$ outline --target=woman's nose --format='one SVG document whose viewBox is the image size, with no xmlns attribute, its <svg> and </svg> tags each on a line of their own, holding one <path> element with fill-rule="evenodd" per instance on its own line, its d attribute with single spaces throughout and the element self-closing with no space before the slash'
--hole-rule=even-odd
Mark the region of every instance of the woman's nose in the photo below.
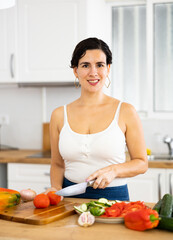
<svg viewBox="0 0 173 240">
<path fill-rule="evenodd" d="M 91 75 L 95 75 L 93 76 L 97 75 L 97 68 L 95 66 L 91 66 L 89 74 Z"/>
</svg>

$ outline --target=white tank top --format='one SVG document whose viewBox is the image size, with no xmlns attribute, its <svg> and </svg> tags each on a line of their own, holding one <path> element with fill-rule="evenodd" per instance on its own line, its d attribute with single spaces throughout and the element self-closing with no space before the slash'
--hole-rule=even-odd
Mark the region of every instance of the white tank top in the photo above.
<svg viewBox="0 0 173 240">
<path fill-rule="evenodd" d="M 90 174 L 94 173 L 98 169 L 114 164 L 124 163 L 126 159 L 125 154 L 125 150 L 126 144 L 125 137 L 118 124 L 118 119 L 121 102 L 119 104 L 113 120 L 109 126 L 104 130 L 100 132 L 91 134 L 80 134 L 73 131 L 69 126 L 67 114 L 66 105 L 64 107 L 64 125 L 60 133 L 59 140 L 59 150 L 61 155 L 64 160 L 65 164 L 65 177 L 69 180 L 76 183 L 84 182 L 88 178 Z M 123 185 L 127 183 L 126 178 L 115 178 L 109 185 L 109 187 Z"/>
</svg>

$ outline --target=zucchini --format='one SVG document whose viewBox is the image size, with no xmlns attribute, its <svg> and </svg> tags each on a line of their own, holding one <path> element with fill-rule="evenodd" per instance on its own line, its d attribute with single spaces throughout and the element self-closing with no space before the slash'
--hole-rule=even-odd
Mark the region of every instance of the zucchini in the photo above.
<svg viewBox="0 0 173 240">
<path fill-rule="evenodd" d="M 173 218 L 172 217 L 168 217 L 161 215 L 158 216 L 162 219 L 159 221 L 159 225 L 157 227 L 158 229 L 162 229 L 166 230 L 173 231 Z"/>
<path fill-rule="evenodd" d="M 160 211 L 160 215 L 168 217 L 171 217 L 172 216 L 173 200 L 173 196 L 170 194 L 165 194 L 162 199 L 162 202 Z"/>
<path fill-rule="evenodd" d="M 159 214 L 160 212 L 160 211 L 162 203 L 162 199 L 160 199 L 155 205 L 153 208 L 153 210 L 156 210 Z"/>
</svg>

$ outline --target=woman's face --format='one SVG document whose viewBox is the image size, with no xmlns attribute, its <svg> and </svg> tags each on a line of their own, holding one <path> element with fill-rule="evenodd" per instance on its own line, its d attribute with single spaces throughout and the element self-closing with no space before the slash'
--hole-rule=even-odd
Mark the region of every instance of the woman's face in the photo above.
<svg viewBox="0 0 173 240">
<path fill-rule="evenodd" d="M 76 77 L 77 78 L 78 78 L 81 85 L 81 88 L 91 92 L 96 92 L 99 90 L 101 90 L 105 83 L 107 77 L 110 71 L 110 65 L 106 65 L 106 56 L 104 52 L 102 50 L 98 49 L 93 49 L 95 50 L 87 50 L 85 55 L 79 60 L 78 67 L 75 67 L 73 70 Z"/>
</svg>

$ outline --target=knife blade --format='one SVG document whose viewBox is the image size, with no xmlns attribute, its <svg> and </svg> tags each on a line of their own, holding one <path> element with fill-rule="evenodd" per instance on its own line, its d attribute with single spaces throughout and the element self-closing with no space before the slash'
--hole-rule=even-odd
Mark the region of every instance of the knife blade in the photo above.
<svg viewBox="0 0 173 240">
<path fill-rule="evenodd" d="M 94 182 L 94 180 L 86 182 L 84 182 L 77 184 L 75 184 L 71 186 L 66 187 L 54 193 L 60 196 L 64 196 L 65 197 L 69 196 L 78 195 L 86 192 L 86 188 L 89 186 L 92 186 Z"/>
</svg>

